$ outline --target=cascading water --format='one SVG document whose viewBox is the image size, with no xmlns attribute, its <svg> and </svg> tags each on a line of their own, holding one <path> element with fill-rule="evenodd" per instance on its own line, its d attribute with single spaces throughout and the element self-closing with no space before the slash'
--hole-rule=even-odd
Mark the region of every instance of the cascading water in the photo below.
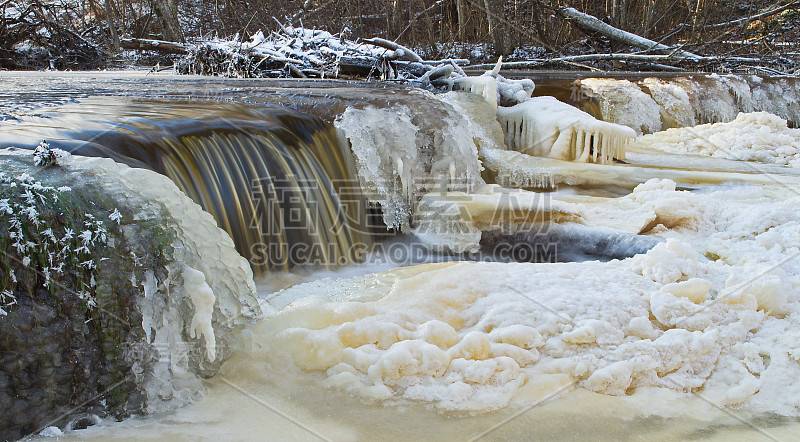
<svg viewBox="0 0 800 442">
<path fill-rule="evenodd" d="M 30 145 L 35 138 L 47 137 L 55 147 L 60 147 L 77 155 L 108 157 L 122 163 L 155 171 L 172 179 L 181 190 L 215 217 L 220 226 L 232 236 L 238 249 L 258 274 L 273 268 L 287 269 L 293 264 L 342 264 L 356 261 L 355 252 L 369 247 L 371 241 L 364 206 L 351 155 L 340 141 L 334 128 L 317 118 L 280 108 L 257 110 L 246 106 L 215 103 L 133 100 L 88 99 L 76 107 L 60 109 L 61 114 L 77 116 L 74 121 L 64 122 L 61 130 L 34 130 L 28 125 L 28 132 L 17 137 L 15 144 L 21 146 Z M 38 124 L 58 127 L 51 118 Z M 196 107 L 202 107 L 206 110 L 197 114 Z"/>
</svg>

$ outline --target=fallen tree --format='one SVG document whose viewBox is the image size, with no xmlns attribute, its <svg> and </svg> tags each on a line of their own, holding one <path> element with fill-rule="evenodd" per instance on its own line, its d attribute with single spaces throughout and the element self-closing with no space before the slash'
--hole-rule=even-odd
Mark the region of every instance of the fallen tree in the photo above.
<svg viewBox="0 0 800 442">
<path fill-rule="evenodd" d="M 671 52 L 684 58 L 689 58 L 698 59 L 702 57 L 699 55 L 673 47 L 668 46 L 626 31 L 616 28 L 603 22 L 595 17 L 581 12 L 573 8 L 568 7 L 564 7 L 557 10 L 560 16 L 569 21 L 573 22 L 582 28 L 599 33 L 611 39 L 640 49 L 666 51 Z"/>
<path fill-rule="evenodd" d="M 131 50 L 141 50 L 154 51 L 166 54 L 175 54 L 184 55 L 189 53 L 191 46 L 184 43 L 172 42 L 168 41 L 147 39 L 129 38 L 124 38 L 120 40 L 121 48 Z"/>
</svg>

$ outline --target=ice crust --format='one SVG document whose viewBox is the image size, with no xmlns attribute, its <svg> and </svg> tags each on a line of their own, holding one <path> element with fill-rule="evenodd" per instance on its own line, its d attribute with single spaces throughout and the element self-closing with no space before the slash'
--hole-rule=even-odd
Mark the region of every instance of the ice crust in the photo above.
<svg viewBox="0 0 800 442">
<path fill-rule="evenodd" d="M 740 113 L 732 122 L 705 124 L 693 127 L 676 128 L 644 136 L 636 140 L 632 146 L 680 154 L 705 155 L 720 158 L 767 163 L 800 167 L 800 129 L 788 129 L 787 121 L 775 115 L 765 112 L 754 112 L 752 113 Z"/>
<path fill-rule="evenodd" d="M 508 231 L 539 231 L 551 223 L 562 223 L 579 220 L 580 216 L 573 205 L 569 203 L 554 201 L 538 193 L 515 189 L 507 189 L 497 185 L 482 185 L 470 193 L 458 192 L 434 192 L 423 196 L 415 212 L 415 226 L 414 235 L 432 250 L 455 253 L 478 253 L 482 232 L 502 229 Z"/>
<path fill-rule="evenodd" d="M 274 343 L 265 358 L 289 357 L 299 369 L 325 374 L 325 386 L 346 390 L 368 401 L 387 403 L 421 402 L 446 410 L 490 410 L 505 406 L 516 394 L 564 375 L 584 388 L 605 394 L 636 396 L 638 389 L 659 388 L 677 395 L 698 392 L 728 405 L 795 416 L 800 404 L 800 390 L 789 381 L 800 375 L 797 302 L 800 285 L 800 263 L 790 258 L 800 253 L 800 218 L 794 210 L 800 198 L 787 193 L 776 194 L 757 187 L 734 187 L 699 193 L 675 190 L 675 184 L 667 180 L 652 180 L 638 187 L 629 197 L 631 203 L 602 209 L 608 214 L 616 210 L 618 219 L 628 215 L 644 220 L 656 212 L 655 222 L 648 221 L 650 233 L 665 240 L 646 253 L 621 261 L 556 264 L 463 263 L 422 268 L 394 279 L 382 298 L 357 299 L 363 279 L 339 282 L 329 291 L 318 285 L 289 289 L 320 294 L 292 304 L 264 323 Z"/>
<path fill-rule="evenodd" d="M 574 107 L 559 101 L 553 97 L 534 97 L 512 107 L 498 109 L 497 115 L 505 134 L 505 143 L 510 149 L 519 151 L 532 155 L 560 159 L 568 161 L 611 163 L 614 158 L 624 159 L 625 145 L 637 135 L 629 128 L 616 124 L 600 121 L 588 114 Z"/>
<path fill-rule="evenodd" d="M 788 80 L 780 78 L 763 79 L 757 76 L 712 75 L 669 78 L 647 78 L 635 83 L 627 80 L 605 79 L 585 79 L 578 82 L 582 92 L 599 102 L 603 120 L 631 127 L 641 134 L 652 133 L 676 127 L 683 127 L 709 123 L 728 122 L 736 118 L 739 112 L 749 113 L 755 111 L 768 112 L 795 123 L 800 121 L 800 107 L 795 105 L 800 99 L 800 93 Z"/>
</svg>

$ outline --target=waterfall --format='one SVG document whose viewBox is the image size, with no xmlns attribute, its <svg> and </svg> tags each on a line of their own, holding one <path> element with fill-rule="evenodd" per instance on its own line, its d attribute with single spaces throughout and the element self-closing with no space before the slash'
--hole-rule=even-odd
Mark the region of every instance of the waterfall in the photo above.
<svg viewBox="0 0 800 442">
<path fill-rule="evenodd" d="M 214 216 L 220 227 L 231 235 L 239 253 L 247 259 L 257 274 L 277 268 L 287 269 L 296 264 L 342 264 L 356 261 L 356 253 L 371 245 L 366 212 L 348 146 L 341 142 L 335 128 L 318 118 L 276 107 L 259 110 L 245 106 L 216 103 L 202 103 L 203 110 L 197 115 L 198 103 L 137 100 L 134 104 L 123 102 L 114 106 L 86 103 L 88 108 L 96 107 L 108 121 L 80 123 L 86 129 L 57 134 L 54 144 L 79 155 L 107 157 L 129 166 L 149 169 L 168 176 L 189 197 Z"/>
</svg>

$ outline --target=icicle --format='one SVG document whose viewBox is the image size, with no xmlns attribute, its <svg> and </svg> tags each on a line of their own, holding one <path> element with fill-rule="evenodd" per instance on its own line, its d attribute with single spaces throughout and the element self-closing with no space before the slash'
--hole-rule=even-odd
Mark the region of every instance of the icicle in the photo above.
<svg viewBox="0 0 800 442">
<path fill-rule="evenodd" d="M 493 109 L 497 110 L 497 84 L 496 79 L 491 76 L 485 75 L 475 77 L 464 77 L 456 79 L 454 83 L 455 89 L 468 91 L 481 96 L 491 105 Z"/>
<path fill-rule="evenodd" d="M 508 148 L 535 156 L 541 156 L 571 161 L 588 162 L 590 154 L 592 162 L 607 164 L 613 162 L 614 157 L 624 157 L 624 147 L 628 141 L 635 138 L 636 134 L 632 129 L 616 124 L 599 121 L 590 115 L 551 97 L 536 97 L 509 108 L 498 108 L 497 115 L 505 134 L 505 141 Z"/>
<path fill-rule="evenodd" d="M 399 177 L 401 181 L 402 195 L 404 195 L 406 199 L 409 199 L 410 197 L 409 189 L 405 174 L 404 173 L 404 164 L 402 158 L 396 157 L 396 168 L 395 172 Z"/>
</svg>

